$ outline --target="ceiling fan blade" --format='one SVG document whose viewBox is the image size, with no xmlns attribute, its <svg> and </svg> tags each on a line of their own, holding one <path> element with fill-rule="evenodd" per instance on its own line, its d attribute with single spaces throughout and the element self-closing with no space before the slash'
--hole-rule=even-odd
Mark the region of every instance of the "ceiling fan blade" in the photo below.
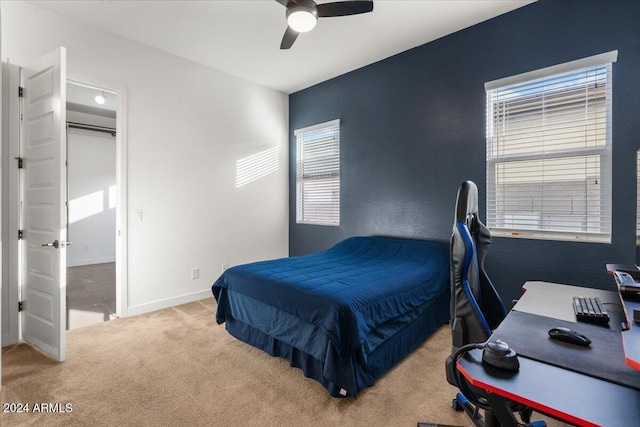
<svg viewBox="0 0 640 427">
<path fill-rule="evenodd" d="M 338 2 L 327 3 L 321 4 L 317 4 L 318 17 L 327 17 L 344 16 L 365 13 L 373 11 L 373 1 L 340 1 Z"/>
<path fill-rule="evenodd" d="M 299 33 L 289 27 L 287 27 L 280 46 L 280 49 L 289 49 L 293 44 L 297 38 L 299 34 Z"/>
<path fill-rule="evenodd" d="M 279 3 L 286 7 L 288 4 L 290 0 L 275 0 Z"/>
</svg>

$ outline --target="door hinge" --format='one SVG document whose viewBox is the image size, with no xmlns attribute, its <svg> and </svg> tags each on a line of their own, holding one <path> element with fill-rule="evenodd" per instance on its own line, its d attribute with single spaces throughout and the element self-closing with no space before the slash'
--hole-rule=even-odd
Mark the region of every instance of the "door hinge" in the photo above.
<svg viewBox="0 0 640 427">
<path fill-rule="evenodd" d="M 20 86 L 19 85 L 18 92 L 19 97 L 23 97 L 24 95 L 24 87 Z"/>
<path fill-rule="evenodd" d="M 24 303 L 23 301 L 19 301 L 18 306 L 18 311 L 20 312 L 24 311 Z"/>
<path fill-rule="evenodd" d="M 18 239 L 21 240 L 23 239 L 23 234 L 24 236 L 23 230 L 18 230 Z"/>
<path fill-rule="evenodd" d="M 23 167 L 23 158 L 21 157 L 16 157 L 15 159 L 19 160 L 18 161 L 18 169 L 22 169 Z"/>
</svg>

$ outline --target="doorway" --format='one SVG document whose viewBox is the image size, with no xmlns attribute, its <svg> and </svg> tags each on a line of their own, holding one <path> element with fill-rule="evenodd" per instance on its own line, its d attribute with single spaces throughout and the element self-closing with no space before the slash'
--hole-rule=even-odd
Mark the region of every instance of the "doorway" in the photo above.
<svg viewBox="0 0 640 427">
<path fill-rule="evenodd" d="M 66 120 L 67 150 L 67 238 L 72 244 L 67 243 L 66 260 L 67 271 L 66 308 L 66 330 L 108 321 L 116 317 L 116 210 L 117 206 L 116 163 L 116 133 L 118 93 L 105 89 L 68 80 L 67 85 Z"/>
<path fill-rule="evenodd" d="M 2 253 L 3 262 L 2 275 L 4 285 L 2 289 L 2 347 L 25 340 L 23 320 L 25 311 L 18 310 L 25 298 L 22 278 L 25 273 L 21 240 L 17 233 L 23 226 L 21 218 L 23 211 L 21 199 L 22 175 L 24 171 L 20 172 L 18 159 L 21 155 L 21 118 L 22 110 L 19 89 L 21 85 L 21 68 L 12 64 L 3 63 L 3 89 L 2 98 L 5 125 L 2 129 L 3 148 L 2 162 L 3 202 Z M 113 303 L 109 302 L 108 317 L 103 311 L 100 321 L 127 316 L 127 196 L 126 192 L 127 172 L 126 102 L 127 98 L 127 90 L 123 85 L 105 83 L 87 84 L 85 80 L 74 80 L 64 79 L 69 83 L 84 87 L 104 90 L 105 93 L 115 94 L 116 103 L 115 114 L 111 113 L 111 123 L 115 122 L 116 133 L 115 140 L 115 165 L 116 177 L 115 188 L 109 185 L 106 204 L 107 209 L 115 210 L 115 261 L 110 263 L 104 258 L 98 265 L 110 267 L 109 275 L 114 276 L 115 269 L 115 279 L 106 279 L 115 284 L 115 314 Z M 96 135 L 96 130 L 74 129 L 75 133 L 82 131 Z M 110 287 L 108 299 L 112 302 L 113 288 Z M 98 123 L 97 126 L 112 127 L 112 124 Z M 67 321 L 64 308 L 61 314 L 63 321 Z M 89 253 L 97 253 L 89 243 Z M 95 111 L 88 111 L 94 116 L 101 116 Z M 84 253 L 84 243 L 79 247 Z M 110 134 L 105 133 L 110 138 L 114 137 Z M 115 203 L 115 208 L 109 208 Z"/>
</svg>

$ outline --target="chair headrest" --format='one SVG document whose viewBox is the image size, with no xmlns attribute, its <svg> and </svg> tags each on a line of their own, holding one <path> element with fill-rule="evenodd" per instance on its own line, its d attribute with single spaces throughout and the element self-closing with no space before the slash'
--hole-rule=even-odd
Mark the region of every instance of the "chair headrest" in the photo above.
<svg viewBox="0 0 640 427">
<path fill-rule="evenodd" d="M 456 206 L 456 223 L 461 222 L 468 223 L 469 219 L 478 219 L 478 190 L 476 184 L 472 181 L 464 181 L 461 185 L 458 191 Z"/>
</svg>

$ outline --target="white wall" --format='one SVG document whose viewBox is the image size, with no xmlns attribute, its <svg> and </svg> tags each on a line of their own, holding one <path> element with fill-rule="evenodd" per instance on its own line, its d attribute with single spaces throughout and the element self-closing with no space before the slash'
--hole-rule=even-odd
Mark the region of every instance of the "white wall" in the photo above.
<svg viewBox="0 0 640 427">
<path fill-rule="evenodd" d="M 107 133 L 77 129 L 68 129 L 67 136 L 68 180 L 68 223 L 68 238 L 73 244 L 67 247 L 67 267 L 77 266 L 110 262 L 114 262 L 116 257 L 116 148 L 115 137 Z"/>
<path fill-rule="evenodd" d="M 2 9 L 2 60 L 23 65 L 61 45 L 67 47 L 68 77 L 78 81 L 100 83 L 122 88 L 127 91 L 128 203 L 128 284 L 126 313 L 133 314 L 207 296 L 212 282 L 220 275 L 222 263 L 235 264 L 262 259 L 286 256 L 288 252 L 288 99 L 286 95 L 216 70 L 199 65 L 88 26 L 24 3 L 3 1 L 0 5 Z M 276 170 L 248 184 L 236 189 L 236 162 L 269 149 L 277 150 Z M 190 269 L 200 267 L 200 279 L 190 280 Z M 142 221 L 133 221 L 133 210 L 142 210 Z"/>
</svg>

